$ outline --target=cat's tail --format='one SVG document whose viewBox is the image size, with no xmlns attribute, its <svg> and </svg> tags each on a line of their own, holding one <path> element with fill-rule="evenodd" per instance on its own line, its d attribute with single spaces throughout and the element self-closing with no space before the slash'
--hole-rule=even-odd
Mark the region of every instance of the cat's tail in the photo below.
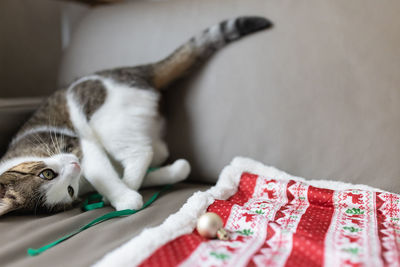
<svg viewBox="0 0 400 267">
<path fill-rule="evenodd" d="M 240 17 L 224 21 L 205 30 L 198 35 L 193 37 L 187 42 L 174 51 L 173 53 L 163 60 L 156 63 L 152 64 L 152 79 L 151 83 L 157 88 L 162 89 L 192 69 L 198 63 L 203 61 L 214 53 L 214 52 L 223 47 L 227 44 L 249 34 L 265 29 L 269 28 L 273 25 L 270 21 L 263 17 L 247 16 L 245 17 Z"/>
</svg>

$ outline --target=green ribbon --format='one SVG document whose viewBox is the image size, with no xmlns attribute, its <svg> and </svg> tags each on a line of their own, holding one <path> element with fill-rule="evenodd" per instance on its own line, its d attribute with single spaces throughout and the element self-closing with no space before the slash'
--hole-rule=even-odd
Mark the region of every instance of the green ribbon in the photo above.
<svg viewBox="0 0 400 267">
<path fill-rule="evenodd" d="M 37 249 L 29 248 L 27 252 L 29 256 L 36 256 L 49 249 L 64 241 L 85 230 L 97 224 L 108 220 L 113 218 L 131 215 L 136 213 L 146 208 L 154 202 L 158 198 L 160 194 L 172 187 L 172 185 L 165 185 L 161 190 L 157 192 L 146 202 L 144 204 L 140 209 L 136 210 L 129 209 L 117 211 L 110 212 L 95 219 L 89 223 L 82 227 L 49 244 Z M 104 206 L 104 202 L 93 203 L 89 204 L 89 202 L 100 199 L 101 200 L 102 196 L 98 194 L 94 194 L 89 197 L 84 203 L 84 210 L 91 210 L 99 208 Z"/>
<path fill-rule="evenodd" d="M 105 204 L 104 201 L 102 201 L 103 196 L 97 193 L 95 193 L 88 196 L 83 203 L 82 211 L 88 211 L 104 207 Z"/>
</svg>

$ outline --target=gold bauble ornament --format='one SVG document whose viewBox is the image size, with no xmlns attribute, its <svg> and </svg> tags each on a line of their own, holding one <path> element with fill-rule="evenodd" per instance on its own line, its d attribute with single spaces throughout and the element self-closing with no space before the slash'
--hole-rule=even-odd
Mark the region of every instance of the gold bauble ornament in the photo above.
<svg viewBox="0 0 400 267">
<path fill-rule="evenodd" d="M 211 212 L 206 212 L 208 213 L 203 214 L 198 220 L 196 229 L 201 236 L 208 238 L 213 238 L 217 237 L 222 240 L 226 240 L 229 239 L 228 234 L 224 228 L 223 227 L 223 222 L 220 216 L 215 213 Z"/>
</svg>

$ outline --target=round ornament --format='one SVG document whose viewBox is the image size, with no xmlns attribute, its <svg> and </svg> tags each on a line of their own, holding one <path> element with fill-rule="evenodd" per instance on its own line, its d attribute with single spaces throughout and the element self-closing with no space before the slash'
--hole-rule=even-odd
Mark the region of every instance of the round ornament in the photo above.
<svg viewBox="0 0 400 267">
<path fill-rule="evenodd" d="M 200 235 L 207 238 L 213 238 L 218 237 L 219 239 L 226 240 L 228 239 L 228 235 L 224 228 L 223 227 L 223 222 L 220 216 L 215 213 L 211 212 L 208 212 L 204 214 L 198 219 L 197 226 L 197 230 Z"/>
</svg>

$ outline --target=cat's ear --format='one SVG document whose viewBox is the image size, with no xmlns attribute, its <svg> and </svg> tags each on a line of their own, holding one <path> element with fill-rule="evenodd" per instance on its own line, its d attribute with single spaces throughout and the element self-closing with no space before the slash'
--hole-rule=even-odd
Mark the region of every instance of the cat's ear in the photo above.
<svg viewBox="0 0 400 267">
<path fill-rule="evenodd" d="M 16 209 L 17 209 L 15 203 L 12 198 L 9 197 L 8 192 L 8 187 L 5 185 L 1 183 L 0 184 L 0 216 L 1 216 L 7 213 Z"/>
</svg>

